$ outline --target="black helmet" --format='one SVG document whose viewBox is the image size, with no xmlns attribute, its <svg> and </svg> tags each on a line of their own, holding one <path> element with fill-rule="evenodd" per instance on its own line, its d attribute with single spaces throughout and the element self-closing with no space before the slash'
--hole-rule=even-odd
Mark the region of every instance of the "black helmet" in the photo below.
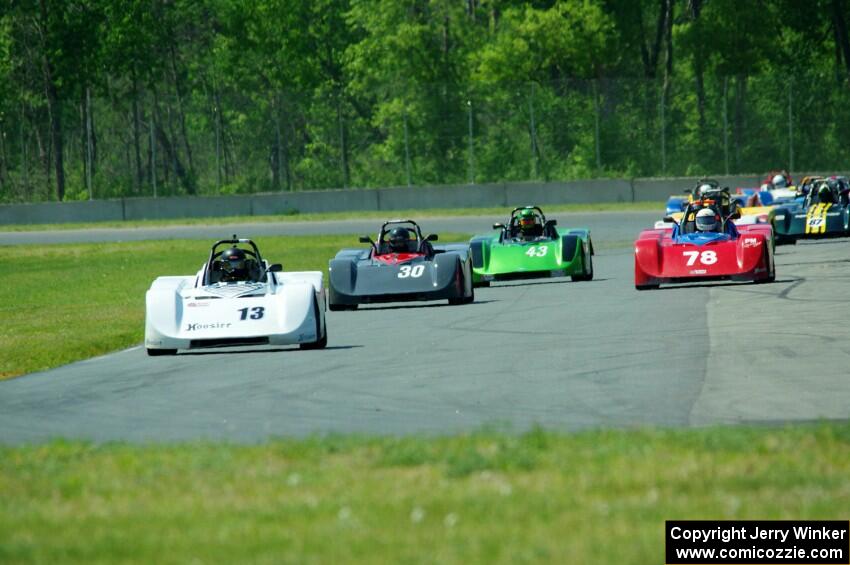
<svg viewBox="0 0 850 565">
<path fill-rule="evenodd" d="M 389 246 L 392 252 L 407 252 L 409 248 L 408 244 L 410 241 L 410 236 L 407 228 L 401 227 L 395 227 L 388 232 L 387 241 L 389 242 Z"/>
<path fill-rule="evenodd" d="M 818 199 L 820 203 L 829 203 L 833 202 L 833 197 L 832 190 L 828 182 L 822 182 L 818 189 Z"/>
<path fill-rule="evenodd" d="M 232 279 L 244 279 L 247 274 L 247 264 L 245 252 L 241 249 L 233 247 L 222 252 L 220 258 L 222 269 L 227 276 Z"/>
</svg>

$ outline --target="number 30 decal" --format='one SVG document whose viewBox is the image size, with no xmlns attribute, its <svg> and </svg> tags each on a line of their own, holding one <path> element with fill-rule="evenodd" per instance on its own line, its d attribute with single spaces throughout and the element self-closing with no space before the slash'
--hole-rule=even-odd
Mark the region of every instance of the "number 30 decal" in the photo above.
<svg viewBox="0 0 850 565">
<path fill-rule="evenodd" d="M 400 271 L 397 276 L 399 278 L 418 278 L 423 274 L 424 270 L 424 265 L 414 265 L 416 266 L 405 265 L 400 267 Z"/>
<path fill-rule="evenodd" d="M 707 265 L 711 265 L 717 262 L 716 251 L 705 251 L 701 252 L 695 251 L 684 251 L 683 254 L 688 258 L 687 265 L 690 266 L 694 265 L 698 257 L 701 264 Z"/>
<path fill-rule="evenodd" d="M 530 257 L 542 257 L 546 255 L 548 251 L 548 246 L 532 246 L 524 253 Z"/>
</svg>

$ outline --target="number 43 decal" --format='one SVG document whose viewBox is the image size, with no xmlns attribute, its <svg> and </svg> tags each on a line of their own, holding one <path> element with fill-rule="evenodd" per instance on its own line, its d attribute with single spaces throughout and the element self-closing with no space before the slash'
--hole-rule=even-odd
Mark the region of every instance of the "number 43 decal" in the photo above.
<svg viewBox="0 0 850 565">
<path fill-rule="evenodd" d="M 542 257 L 546 255 L 548 251 L 548 246 L 531 246 L 524 254 L 530 257 Z"/>
<path fill-rule="evenodd" d="M 697 251 L 684 251 L 683 255 L 688 258 L 687 266 L 693 266 L 699 257 L 700 264 L 711 265 L 717 262 L 717 256 L 715 251 L 705 251 L 701 252 Z"/>
</svg>

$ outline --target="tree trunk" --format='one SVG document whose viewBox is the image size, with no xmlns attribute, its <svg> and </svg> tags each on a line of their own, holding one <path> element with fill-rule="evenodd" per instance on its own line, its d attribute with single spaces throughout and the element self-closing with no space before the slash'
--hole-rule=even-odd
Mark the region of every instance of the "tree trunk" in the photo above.
<svg viewBox="0 0 850 565">
<path fill-rule="evenodd" d="M 276 95 L 273 101 L 272 106 L 274 113 L 274 123 L 275 127 L 274 134 L 274 140 L 271 149 L 271 153 L 270 157 L 272 173 L 272 189 L 279 192 L 281 188 L 281 145 L 282 141 L 281 137 L 280 120 L 280 97 Z"/>
<path fill-rule="evenodd" d="M 655 36 L 650 48 L 646 44 L 642 10 L 639 2 L 633 2 L 632 5 L 637 12 L 636 16 L 638 20 L 641 33 L 641 57 L 644 67 L 644 74 L 646 78 L 655 78 L 658 61 L 665 30 L 667 27 L 667 20 L 668 16 L 671 12 L 670 0 L 659 0 L 658 5 L 658 13 L 656 24 Z"/>
<path fill-rule="evenodd" d="M 141 136 L 140 113 L 138 100 L 139 96 L 138 87 L 138 79 L 134 63 L 131 70 L 132 88 L 133 135 L 133 146 L 135 161 L 134 193 L 138 193 L 143 181 L 143 173 L 142 169 L 140 140 Z"/>
<path fill-rule="evenodd" d="M 703 67 L 702 54 L 697 54 L 695 58 L 695 73 L 698 119 L 698 126 L 701 133 L 704 133 L 706 125 L 705 113 L 706 103 L 706 99 L 704 83 L 704 71 Z"/>
<path fill-rule="evenodd" d="M 673 46 L 672 35 L 673 13 L 673 0 L 664 0 L 664 8 L 665 14 L 664 18 L 665 26 L 664 36 L 665 48 L 665 68 L 664 77 L 665 99 L 669 100 L 671 84 L 671 79 L 673 71 Z"/>
<path fill-rule="evenodd" d="M 337 98 L 337 114 L 339 126 L 340 146 L 340 152 L 343 181 L 343 187 L 348 188 L 350 184 L 350 173 L 348 157 L 348 148 L 347 133 L 344 118 L 342 112 L 342 104 L 339 95 Z"/>
<path fill-rule="evenodd" d="M 695 46 L 694 55 L 694 66 L 698 116 L 698 124 L 701 135 L 703 134 L 706 126 L 705 117 L 706 99 L 704 81 L 704 59 L 703 42 L 698 40 L 702 35 L 700 16 L 701 6 L 701 0 L 690 0 L 688 6 L 688 10 L 694 26 L 694 34 L 698 39 Z"/>
<path fill-rule="evenodd" d="M 172 164 L 174 173 L 188 194 L 195 194 L 194 188 L 187 172 L 181 161 L 177 152 L 168 134 L 162 126 L 163 121 L 158 114 L 154 123 L 154 129 L 156 140 L 165 152 L 164 161 Z M 174 137 L 173 128 L 170 127 L 170 109 L 169 112 L 169 127 L 172 137 Z M 166 174 L 166 183 L 168 167 L 164 167 Z M 156 105 L 157 111 L 159 115 L 158 105 Z"/>
<path fill-rule="evenodd" d="M 91 141 L 91 166 L 93 175 L 97 171 L 98 155 L 98 140 L 97 129 L 95 121 L 95 115 L 91 98 L 91 92 L 89 87 L 87 98 L 88 113 Z"/>
<path fill-rule="evenodd" d="M 735 104 L 735 118 L 734 133 L 735 159 L 736 171 L 742 171 L 741 152 L 742 144 L 745 137 L 744 133 L 745 123 L 745 107 L 746 97 L 747 77 L 740 75 L 736 79 Z"/>
<path fill-rule="evenodd" d="M 51 138 L 53 149 L 53 161 L 55 166 L 56 182 L 56 196 L 59 201 L 64 200 L 65 192 L 64 155 L 63 146 L 63 131 L 61 117 L 61 110 L 58 93 L 54 79 L 54 70 L 48 55 L 45 35 L 47 32 L 47 11 L 46 0 L 40 0 L 40 5 L 42 33 L 42 65 L 43 79 L 50 123 Z"/>
<path fill-rule="evenodd" d="M 850 77 L 850 45 L 844 13 L 845 0 L 832 0 L 832 8 L 833 24 L 836 38 L 842 53 L 846 72 Z"/>
<path fill-rule="evenodd" d="M 88 165 L 88 142 L 87 129 L 88 119 L 85 93 L 85 89 L 82 90 L 79 108 L 80 122 L 80 154 L 82 166 L 82 177 L 85 183 L 87 188 L 88 186 L 85 182 L 89 174 Z"/>
<path fill-rule="evenodd" d="M 192 152 L 188 137 L 186 125 L 185 112 L 183 106 L 183 95 L 180 81 L 178 76 L 176 62 L 176 55 L 173 42 L 170 46 L 171 64 L 172 72 L 177 98 L 177 103 L 178 119 L 182 136 L 183 143 L 186 154 L 189 171 L 192 181 L 190 184 L 190 194 L 196 194 L 194 179 L 194 166 Z"/>
<path fill-rule="evenodd" d="M 3 188 L 7 185 L 8 179 L 8 169 L 7 162 L 8 158 L 6 144 L 5 142 L 6 134 L 2 128 L 2 124 L 0 124 L 0 193 L 3 193 Z"/>
<path fill-rule="evenodd" d="M 673 0 L 664 0 L 663 5 L 664 17 L 663 15 L 664 25 L 665 61 L 661 100 L 662 124 L 661 122 L 662 134 L 662 169 L 666 170 L 668 161 L 666 147 L 668 146 L 666 137 L 668 117 L 666 119 L 667 109 L 670 105 L 671 95 L 673 64 L 672 27 L 672 20 Z"/>
</svg>

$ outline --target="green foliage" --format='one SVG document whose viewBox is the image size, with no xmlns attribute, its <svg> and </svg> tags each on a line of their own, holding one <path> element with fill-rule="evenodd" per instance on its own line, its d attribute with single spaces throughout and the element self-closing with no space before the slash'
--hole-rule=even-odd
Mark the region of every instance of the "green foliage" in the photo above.
<svg viewBox="0 0 850 565">
<path fill-rule="evenodd" d="M 799 170 L 842 168 L 850 156 L 841 134 L 850 116 L 850 62 L 844 60 L 846 38 L 836 31 L 850 20 L 850 4 L 830 1 L 642 0 L 447 1 L 441 0 L 99 0 L 95 2 L 45 0 L 41 2 L 12 1 L 0 15 L 0 201 L 37 201 L 56 197 L 55 137 L 62 137 L 67 199 L 87 198 L 90 175 L 94 197 L 245 193 L 304 189 L 637 175 L 755 172 L 791 166 Z"/>
</svg>

